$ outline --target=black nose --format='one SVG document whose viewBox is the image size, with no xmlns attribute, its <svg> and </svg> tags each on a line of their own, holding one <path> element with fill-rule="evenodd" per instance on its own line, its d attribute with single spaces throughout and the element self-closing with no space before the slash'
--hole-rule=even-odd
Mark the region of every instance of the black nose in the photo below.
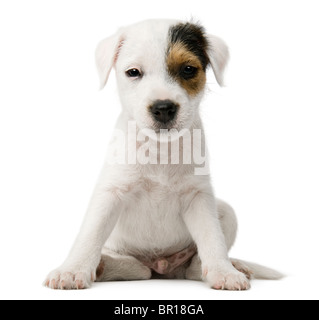
<svg viewBox="0 0 319 320">
<path fill-rule="evenodd" d="M 157 100 L 159 101 L 155 101 L 153 105 L 151 106 L 150 110 L 155 120 L 162 123 L 167 123 L 175 118 L 177 111 L 177 105 L 173 102 L 169 100 Z"/>
</svg>

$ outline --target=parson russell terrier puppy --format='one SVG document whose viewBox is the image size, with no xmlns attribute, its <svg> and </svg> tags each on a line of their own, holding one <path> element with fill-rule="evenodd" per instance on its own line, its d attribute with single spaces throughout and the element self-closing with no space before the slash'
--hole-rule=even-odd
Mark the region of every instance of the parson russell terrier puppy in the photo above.
<svg viewBox="0 0 319 320">
<path fill-rule="evenodd" d="M 115 68 L 120 97 L 123 109 L 117 125 L 106 163 L 99 180 L 82 227 L 68 258 L 59 268 L 49 274 L 44 284 L 53 289 L 86 289 L 95 281 L 144 280 L 155 278 L 188 279 L 207 282 L 210 287 L 216 289 L 241 290 L 250 289 L 250 278 L 279 279 L 281 274 L 265 267 L 228 258 L 228 252 L 235 240 L 237 228 L 236 217 L 232 208 L 224 202 L 215 198 L 211 184 L 207 162 L 203 157 L 206 153 L 203 128 L 199 114 L 199 105 L 205 92 L 207 68 L 212 67 L 218 84 L 223 85 L 223 73 L 229 56 L 227 47 L 222 40 L 209 34 L 198 24 L 169 20 L 151 20 L 122 28 L 114 35 L 101 42 L 97 48 L 96 57 L 102 88 L 106 85 L 111 69 Z"/>
</svg>

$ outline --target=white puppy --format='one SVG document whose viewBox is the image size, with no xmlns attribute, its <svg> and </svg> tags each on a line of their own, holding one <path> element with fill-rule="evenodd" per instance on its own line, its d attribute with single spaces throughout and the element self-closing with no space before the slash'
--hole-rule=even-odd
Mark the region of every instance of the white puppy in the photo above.
<svg viewBox="0 0 319 320">
<path fill-rule="evenodd" d="M 86 289 L 95 281 L 122 280 L 139 280 L 155 278 L 180 278 L 206 281 L 213 289 L 243 290 L 248 289 L 251 276 L 258 278 L 277 279 L 282 276 L 273 270 L 250 263 L 229 259 L 228 252 L 236 239 L 237 223 L 234 212 L 230 206 L 214 197 L 206 162 L 202 156 L 206 151 L 203 130 L 199 114 L 199 104 L 205 92 L 207 68 L 212 66 L 217 82 L 223 85 L 223 73 L 229 56 L 227 47 L 219 38 L 206 34 L 203 28 L 197 24 L 168 20 L 151 20 L 120 29 L 115 35 L 101 42 L 97 49 L 96 59 L 102 87 L 106 84 L 112 68 L 115 68 L 120 96 L 123 109 L 117 125 L 115 137 L 110 147 L 108 160 L 102 172 L 82 227 L 68 258 L 58 269 L 50 273 L 44 284 L 52 289 Z"/>
</svg>

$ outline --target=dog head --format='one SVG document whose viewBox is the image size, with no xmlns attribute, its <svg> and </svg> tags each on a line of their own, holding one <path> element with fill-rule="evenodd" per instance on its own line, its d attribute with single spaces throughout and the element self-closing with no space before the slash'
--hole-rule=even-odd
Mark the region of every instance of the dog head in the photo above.
<svg viewBox="0 0 319 320">
<path fill-rule="evenodd" d="M 140 129 L 148 128 L 159 132 L 160 129 L 189 129 L 197 118 L 199 105 L 205 91 L 206 81 L 206 71 L 210 65 L 213 69 L 218 84 L 223 85 L 223 73 L 229 57 L 227 46 L 218 37 L 206 34 L 204 29 L 200 25 L 169 20 L 149 20 L 127 27 L 122 28 L 114 35 L 102 41 L 98 46 L 96 53 L 96 60 L 101 82 L 101 89 L 105 86 L 112 68 L 115 68 L 120 97 L 123 107 L 133 121 L 134 119 Z"/>
</svg>

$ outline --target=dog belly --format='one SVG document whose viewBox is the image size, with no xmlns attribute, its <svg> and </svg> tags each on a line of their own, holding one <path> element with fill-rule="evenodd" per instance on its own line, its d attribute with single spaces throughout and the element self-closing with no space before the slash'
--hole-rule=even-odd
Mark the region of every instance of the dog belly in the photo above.
<svg viewBox="0 0 319 320">
<path fill-rule="evenodd" d="M 192 245 L 193 243 L 192 239 L 181 216 L 182 207 L 180 203 L 180 199 L 177 195 L 173 195 L 166 193 L 157 193 L 143 197 L 139 196 L 134 197 L 123 209 L 117 224 L 105 245 L 109 249 L 121 254 L 134 256 L 138 258 L 151 259 L 168 256 L 180 251 Z"/>
</svg>

